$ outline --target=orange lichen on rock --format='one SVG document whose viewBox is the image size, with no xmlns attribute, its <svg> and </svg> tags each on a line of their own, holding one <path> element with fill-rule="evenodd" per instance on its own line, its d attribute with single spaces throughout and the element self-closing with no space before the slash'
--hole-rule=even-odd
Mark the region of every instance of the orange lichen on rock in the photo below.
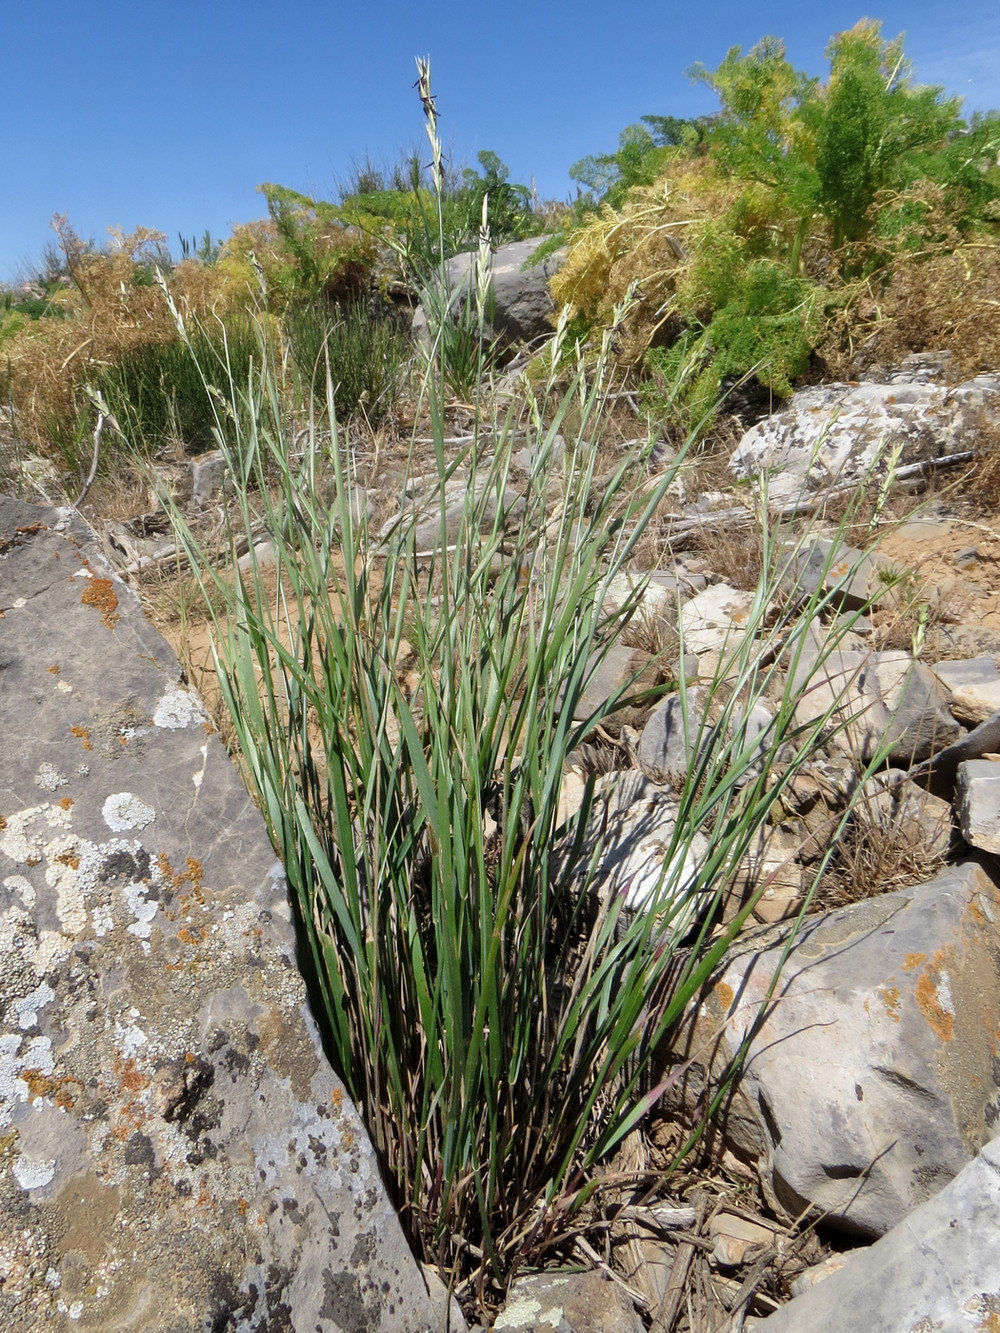
<svg viewBox="0 0 1000 1333">
<path fill-rule="evenodd" d="M 714 991 L 715 995 L 722 1009 L 725 1013 L 729 1013 L 732 1007 L 735 997 L 732 989 L 726 982 L 720 981 L 715 984 Z"/>
<path fill-rule="evenodd" d="M 902 966 L 902 970 L 909 972 L 923 964 L 926 959 L 926 953 L 912 953 L 906 955 Z"/>
<path fill-rule="evenodd" d="M 915 1000 L 925 1020 L 935 1033 L 944 1041 L 949 1041 L 954 1036 L 954 1014 L 950 1006 L 942 1002 L 942 986 L 947 991 L 947 976 L 943 967 L 942 951 L 938 950 L 933 956 L 925 972 L 918 978 L 915 988 Z"/>
<path fill-rule="evenodd" d="M 84 750 L 92 750 L 92 744 L 89 731 L 85 728 L 81 726 L 72 726 L 70 729 L 71 734 L 82 741 Z"/>
<path fill-rule="evenodd" d="M 898 988 L 894 986 L 879 986 L 878 991 L 883 1001 L 886 1012 L 892 1021 L 900 1023 L 900 993 Z"/>
<path fill-rule="evenodd" d="M 55 1077 L 44 1073 L 38 1069 L 23 1070 L 20 1077 L 28 1087 L 30 1098 L 52 1098 L 62 1110 L 74 1109 L 77 1097 L 84 1087 L 82 1080 L 71 1076 Z M 74 1093 L 69 1090 L 71 1086 L 80 1090 Z"/>
<path fill-rule="evenodd" d="M 117 612 L 119 603 L 112 580 L 93 576 L 89 580 L 81 596 L 81 602 L 85 605 L 94 607 L 102 613 L 102 620 L 109 629 L 114 629 L 120 618 Z"/>
<path fill-rule="evenodd" d="M 186 858 L 186 869 L 183 873 L 175 870 L 166 854 L 160 852 L 156 858 L 158 867 L 172 890 L 179 891 L 188 885 L 188 892 L 201 906 L 205 903 L 205 897 L 202 885 L 204 873 L 202 864 L 198 859 L 190 857 Z"/>
</svg>

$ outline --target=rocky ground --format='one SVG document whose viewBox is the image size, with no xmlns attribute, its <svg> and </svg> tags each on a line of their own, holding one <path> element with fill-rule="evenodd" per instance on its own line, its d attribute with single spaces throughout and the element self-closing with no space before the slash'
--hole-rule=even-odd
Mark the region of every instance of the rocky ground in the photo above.
<svg viewBox="0 0 1000 1333">
<path fill-rule="evenodd" d="M 813 388 L 721 449 L 711 442 L 683 468 L 634 574 L 644 589 L 636 618 L 599 691 L 634 673 L 650 686 L 683 676 L 686 688 L 610 720 L 567 772 L 564 798 L 571 809 L 582 772 L 599 768 L 602 828 L 613 827 L 601 871 L 607 890 L 635 896 L 670 823 L 676 787 L 698 755 L 697 735 L 725 679 L 725 657 L 743 632 L 759 568 L 759 533 L 750 490 L 766 471 L 771 505 L 814 525 L 803 555 L 785 574 L 786 596 L 807 597 L 820 585 L 831 597 L 793 682 L 802 712 L 830 708 L 838 723 L 825 749 L 792 782 L 781 811 L 747 860 L 727 916 L 752 902 L 747 928 L 665 1062 L 679 1074 L 645 1132 L 630 1136 L 617 1167 L 650 1185 L 603 1201 L 601 1225 L 579 1241 L 580 1265 L 611 1279 L 592 1289 L 593 1275 L 522 1278 L 494 1327 L 528 1333 L 557 1302 L 567 1329 L 677 1330 L 800 1329 L 867 1327 L 864 1273 L 876 1238 L 903 1301 L 916 1298 L 918 1261 L 899 1237 L 904 1217 L 921 1245 L 939 1221 L 919 1222 L 943 1189 L 961 1225 L 981 1224 L 988 1145 L 1000 1113 L 995 1061 L 1000 1005 L 996 856 L 1000 849 L 1000 464 L 994 448 L 1000 381 L 987 375 L 964 386 L 946 385 L 940 368 L 921 361 L 865 385 Z M 135 587 L 225 731 L 212 678 L 205 618 L 175 557 L 168 523 L 141 482 L 131 488 L 95 486 L 83 508 L 118 573 Z M 365 504 L 375 524 L 398 511 L 409 436 L 358 436 Z M 226 495 L 219 460 L 203 457 L 160 465 L 159 476 L 209 534 Z M 1000 1296 L 982 1289 L 984 1251 L 970 1246 L 919 1308 L 923 1312 L 967 1304 L 969 1319 L 1000 1318 Z M 689 1121 L 711 1097 L 718 1071 L 747 1040 L 746 1074 L 683 1169 L 661 1185 Z M 643 430 L 625 397 L 599 449 L 614 461 Z M 822 650 L 829 617 L 868 607 L 830 656 Z M 895 440 L 897 478 L 871 471 L 875 441 Z M 870 494 L 845 528 L 842 506 L 865 477 Z M 863 780 L 865 797 L 846 824 L 840 818 L 850 792 Z M 459 441 L 471 418 L 456 407 L 449 426 Z M 807 924 L 793 943 L 786 924 L 808 909 Z M 771 995 L 766 1022 L 754 1031 L 749 1018 Z M 877 1327 L 902 1328 L 906 1312 L 894 1311 Z M 758 724 L 763 736 L 773 722 L 765 706 Z M 829 1291 L 827 1311 L 807 1291 Z M 927 1328 L 993 1327 L 952 1321 Z"/>
</svg>

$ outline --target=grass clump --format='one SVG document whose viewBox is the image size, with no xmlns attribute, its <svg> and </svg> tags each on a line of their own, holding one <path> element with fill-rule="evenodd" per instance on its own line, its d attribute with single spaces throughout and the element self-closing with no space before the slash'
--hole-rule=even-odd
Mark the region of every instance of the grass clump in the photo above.
<svg viewBox="0 0 1000 1333">
<path fill-rule="evenodd" d="M 259 354 L 258 327 L 248 315 L 193 325 L 189 339 L 142 343 L 123 354 L 116 363 L 98 369 L 93 381 L 96 389 L 115 416 L 134 453 L 147 458 L 162 448 L 177 444 L 190 453 L 197 453 L 213 448 L 219 428 L 232 439 L 232 428 L 218 410 L 216 383 L 245 383 Z"/>
<path fill-rule="evenodd" d="M 412 353 L 408 332 L 389 309 L 355 298 L 331 308 L 326 303 L 301 305 L 290 310 L 284 321 L 284 332 L 299 376 L 303 400 L 324 401 L 328 371 L 333 378 L 334 404 L 339 421 L 360 414 L 372 425 L 377 425 L 393 413 L 399 399 Z"/>
<path fill-rule="evenodd" d="M 480 383 L 471 435 L 451 442 L 444 407 L 450 386 L 440 361 L 430 360 L 424 387 L 430 457 L 413 445 L 410 473 L 423 475 L 422 489 L 387 528 L 375 532 L 356 496 L 355 460 L 338 428 L 334 375 L 326 375 L 327 434 L 314 424 L 292 450 L 279 416 L 266 408 L 277 396 L 277 371 L 264 340 L 259 372 L 230 387 L 234 439 L 220 438 L 233 477 L 232 554 L 252 535 L 271 541 L 276 565 L 221 576 L 179 519 L 177 523 L 212 619 L 217 672 L 244 770 L 287 871 L 302 938 L 302 964 L 330 1054 L 361 1110 L 416 1248 L 479 1315 L 492 1310 L 518 1267 L 558 1258 L 590 1223 L 613 1155 L 663 1093 L 655 1055 L 750 914 L 751 902 L 714 929 L 738 867 L 760 837 L 797 768 L 831 733 L 830 715 L 799 727 L 790 680 L 825 597 L 776 612 L 775 595 L 787 557 L 781 535 L 764 524 L 761 568 L 742 636 L 723 653 L 709 708 L 692 720 L 692 770 L 676 792 L 676 819 L 641 896 L 611 886 L 602 864 L 601 789 L 592 773 L 575 814 L 562 806 L 568 756 L 630 695 L 628 679 L 595 706 L 582 703 L 596 672 L 627 630 L 643 586 L 618 605 L 610 593 L 647 537 L 680 461 L 651 474 L 652 441 L 624 452 L 610 474 L 597 475 L 597 451 L 610 385 L 610 340 L 565 383 L 565 327 L 550 352 L 551 376 L 508 408 L 496 407 Z M 762 732 L 748 721 L 754 701 L 770 698 L 773 721 Z M 526 439 L 531 459 L 527 483 L 515 487 L 514 455 L 523 462 Z"/>
</svg>

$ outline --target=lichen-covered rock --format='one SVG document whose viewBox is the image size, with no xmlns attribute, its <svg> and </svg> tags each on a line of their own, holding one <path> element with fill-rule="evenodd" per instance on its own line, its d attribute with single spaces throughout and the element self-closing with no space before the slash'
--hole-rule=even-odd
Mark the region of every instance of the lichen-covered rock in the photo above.
<svg viewBox="0 0 1000 1333">
<path fill-rule="evenodd" d="M 416 1332 L 443 1324 L 383 1189 L 371 1146 L 353 1107 L 323 1056 L 295 965 L 294 935 L 285 883 L 260 821 L 196 696 L 185 687 L 176 659 L 103 559 L 91 532 L 72 510 L 43 509 L 3 499 L 0 503 L 0 662 L 5 758 L 0 787 L 0 1329 L 277 1332 L 287 1330 Z"/>
<path fill-rule="evenodd" d="M 975 861 L 948 868 L 932 882 L 863 901 L 807 920 L 793 944 L 783 927 L 737 942 L 675 1054 L 693 1060 L 685 1091 L 694 1104 L 703 1097 L 705 1068 L 723 1071 L 746 1040 L 748 1052 L 732 1094 L 718 1114 L 718 1128 L 729 1147 L 754 1164 L 772 1205 L 792 1217 L 809 1212 L 830 1226 L 861 1235 L 880 1236 L 950 1181 L 995 1132 L 1000 1113 L 996 1034 L 1000 1027 L 1000 893 L 993 878 Z"/>
<path fill-rule="evenodd" d="M 642 1333 L 643 1325 L 630 1300 L 620 1288 L 596 1272 L 573 1273 L 551 1272 L 520 1277 L 512 1287 L 505 1306 L 493 1326 L 495 1333 Z"/>
<path fill-rule="evenodd" d="M 767 478 L 767 494 L 772 503 L 792 501 L 830 485 L 859 482 L 888 452 L 898 447 L 902 464 L 912 464 L 973 447 L 984 421 L 995 422 L 1000 414 L 1000 376 L 985 374 L 956 387 L 930 383 L 917 371 L 903 371 L 889 383 L 831 384 L 809 387 L 796 392 L 781 409 L 748 430 L 730 460 L 730 468 L 739 480 Z"/>
<path fill-rule="evenodd" d="M 866 1251 L 853 1251 L 848 1261 L 773 1315 L 754 1326 L 761 1333 L 841 1333 L 854 1329 L 872 1333 L 988 1333 L 1000 1324 L 1000 1140 L 994 1138 L 949 1185 Z"/>
</svg>

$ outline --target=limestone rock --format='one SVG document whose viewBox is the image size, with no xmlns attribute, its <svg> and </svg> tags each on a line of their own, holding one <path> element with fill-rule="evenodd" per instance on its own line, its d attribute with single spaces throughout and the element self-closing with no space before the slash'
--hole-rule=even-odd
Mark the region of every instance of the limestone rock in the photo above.
<svg viewBox="0 0 1000 1333">
<path fill-rule="evenodd" d="M 92 534 L 75 513 L 3 501 L 0 510 L 5 765 L 0 780 L 0 1327 L 6 1331 L 133 1330 L 368 1330 L 388 1333 L 436 1329 L 440 1319 L 385 1193 L 366 1132 L 322 1052 L 295 963 L 294 933 L 286 887 L 263 826 L 198 699 L 183 683 L 177 660 L 106 563 Z"/>
<path fill-rule="evenodd" d="M 491 272 L 489 322 L 485 332 L 487 340 L 507 346 L 521 342 L 531 343 L 552 335 L 555 306 L 547 284 L 564 262 L 566 250 L 556 251 L 535 266 L 524 268 L 527 262 L 547 237 L 534 237 L 500 246 L 492 256 Z M 447 262 L 447 278 L 450 291 L 460 288 L 468 292 L 474 279 L 476 255 L 475 251 L 458 254 Z M 420 306 L 414 315 L 413 330 L 417 338 L 426 338 L 428 329 L 426 313 Z"/>
<path fill-rule="evenodd" d="M 935 675 L 950 689 L 950 707 L 953 714 L 959 721 L 970 726 L 979 725 L 1000 710 L 1000 669 L 994 656 L 986 656 L 972 659 L 938 663 L 934 668 Z"/>
<path fill-rule="evenodd" d="M 882 741 L 889 762 L 897 764 L 918 762 L 951 744 L 959 736 L 960 728 L 944 703 L 935 676 L 926 665 L 903 651 L 885 651 L 871 655 L 879 692 L 888 713 L 888 722 Z"/>
<path fill-rule="evenodd" d="M 753 593 L 734 588 L 724 582 L 709 587 L 684 603 L 680 611 L 680 625 L 682 632 L 682 645 L 685 651 L 699 654 L 706 653 L 733 652 L 747 632 L 749 615 L 754 599 Z"/>
<path fill-rule="evenodd" d="M 620 1288 L 596 1272 L 572 1273 L 552 1272 L 521 1277 L 513 1284 L 504 1309 L 493 1324 L 494 1333 L 642 1333 L 643 1325 L 631 1302 Z"/>
<path fill-rule="evenodd" d="M 1000 854 L 1000 761 L 981 759 L 966 761 L 959 765 L 956 795 L 956 804 L 962 835 L 971 846 L 995 854 Z"/>
<path fill-rule="evenodd" d="M 979 864 L 969 862 L 947 870 L 934 881 L 812 918 L 804 925 L 769 1000 L 785 937 L 781 928 L 738 942 L 677 1055 L 694 1057 L 701 1069 L 731 1060 L 744 1037 L 751 1037 L 748 1058 L 717 1124 L 728 1146 L 755 1165 L 772 1205 L 793 1217 L 804 1211 L 823 1214 L 825 1224 L 862 1235 L 880 1236 L 947 1183 L 991 1136 L 1000 1113 L 994 1045 L 1000 1012 L 1000 892 Z M 689 1093 L 698 1097 L 704 1079 L 694 1070 Z M 754 1029 L 762 1004 L 768 1005 L 763 1021 Z"/>
<path fill-rule="evenodd" d="M 850 611 L 864 607 L 878 591 L 880 583 L 877 566 L 870 557 L 853 548 L 824 538 L 815 537 L 804 544 L 794 543 L 781 579 L 783 585 L 803 598 L 822 592 L 828 594 L 832 600 Z"/>
<path fill-rule="evenodd" d="M 588 663 L 588 676 L 584 688 L 574 706 L 574 721 L 585 721 L 602 708 L 625 686 L 629 694 L 653 688 L 662 682 L 662 667 L 651 654 L 618 642 L 594 655 Z"/>
<path fill-rule="evenodd" d="M 795 720 L 800 727 L 827 719 L 831 732 L 830 744 L 833 748 L 856 759 L 867 761 L 873 755 L 888 724 L 888 716 L 870 662 L 870 654 L 864 651 L 835 648 L 827 650 L 818 639 L 816 650 L 803 652 L 793 672 L 793 687 L 797 696 Z"/>
<path fill-rule="evenodd" d="M 734 1268 L 753 1260 L 766 1250 L 774 1248 L 776 1241 L 776 1232 L 774 1228 L 723 1209 L 710 1219 L 708 1231 L 713 1244 L 713 1259 L 716 1265 L 722 1268 Z"/>
<path fill-rule="evenodd" d="M 581 873 L 594 859 L 593 888 L 605 901 L 620 900 L 624 922 L 638 913 L 657 912 L 664 931 L 682 934 L 696 918 L 699 904 L 695 888 L 700 868 L 709 853 L 707 839 L 695 830 L 674 845 L 678 807 L 671 792 L 634 771 L 607 774 L 596 782 L 593 804 L 577 855 Z"/>
<path fill-rule="evenodd" d="M 1000 1317 L 1000 1139 L 993 1139 L 937 1196 L 922 1205 L 867 1250 L 853 1252 L 848 1262 L 755 1327 L 763 1333 L 841 1333 L 854 1329 L 875 1333 L 976 1333 L 995 1328 Z"/>
<path fill-rule="evenodd" d="M 429 475 L 411 478 L 401 499 L 400 510 L 383 524 L 380 536 L 387 540 L 400 521 L 400 515 L 409 524 L 416 518 L 410 537 L 418 553 L 429 553 L 460 540 L 470 522 L 478 522 L 482 529 L 492 530 L 499 511 L 503 519 L 515 515 L 523 505 L 523 498 L 513 487 L 505 487 L 499 498 L 494 492 L 489 470 L 473 475 L 466 469 L 458 469 L 449 479 L 444 486 L 443 507 L 437 478 Z"/>
<path fill-rule="evenodd" d="M 642 730 L 636 753 L 636 759 L 640 768 L 654 781 L 682 780 L 686 775 L 695 753 L 699 739 L 701 724 L 699 705 L 702 692 L 696 686 L 681 693 L 672 693 L 665 698 L 651 711 Z"/>
<path fill-rule="evenodd" d="M 897 376 L 892 384 L 831 384 L 803 389 L 793 395 L 784 408 L 752 427 L 743 437 L 730 461 L 730 468 L 741 481 L 767 476 L 767 493 L 771 502 L 787 502 L 832 485 L 860 481 L 889 447 L 901 446 L 900 462 L 905 465 L 973 447 L 984 416 L 995 421 L 1000 415 L 1000 377 L 985 374 L 955 388 L 927 382 L 917 373 L 911 377 Z"/>
<path fill-rule="evenodd" d="M 1000 710 L 981 723 L 970 732 L 923 762 L 915 765 L 908 771 L 908 777 L 945 799 L 951 799 L 954 794 L 957 776 L 961 765 L 966 761 L 980 759 L 984 756 L 1000 752 Z"/>
<path fill-rule="evenodd" d="M 815 649 L 803 652 L 794 672 L 793 683 L 799 697 L 795 714 L 797 723 L 804 724 L 828 718 L 833 747 L 865 763 L 880 751 L 891 764 L 914 764 L 949 746 L 959 734 L 958 724 L 945 706 L 930 668 L 903 652 L 873 652 L 843 648 L 826 648 L 820 632 L 815 634 Z"/>
</svg>

